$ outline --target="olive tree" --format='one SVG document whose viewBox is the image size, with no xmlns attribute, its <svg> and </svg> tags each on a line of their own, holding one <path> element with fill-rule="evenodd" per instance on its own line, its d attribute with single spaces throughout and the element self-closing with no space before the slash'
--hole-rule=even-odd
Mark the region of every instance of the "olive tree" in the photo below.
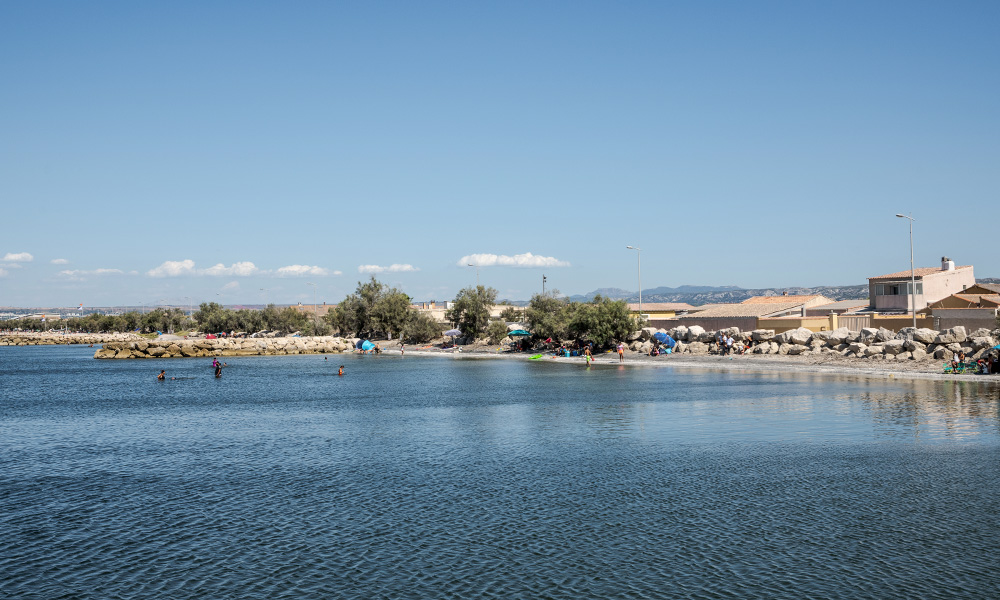
<svg viewBox="0 0 1000 600">
<path fill-rule="evenodd" d="M 446 312 L 446 318 L 452 322 L 466 337 L 478 338 L 486 331 L 490 318 L 490 309 L 496 302 L 497 290 L 491 287 L 486 287 L 479 285 L 474 288 L 470 287 L 461 290 L 455 298 L 452 308 Z"/>
</svg>

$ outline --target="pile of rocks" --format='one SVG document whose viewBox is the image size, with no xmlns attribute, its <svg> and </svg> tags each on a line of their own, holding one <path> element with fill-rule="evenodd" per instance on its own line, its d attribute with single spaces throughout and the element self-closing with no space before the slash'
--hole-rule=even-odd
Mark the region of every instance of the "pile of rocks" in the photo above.
<svg viewBox="0 0 1000 600">
<path fill-rule="evenodd" d="M 0 334 L 0 346 L 50 345 L 71 344 L 99 344 L 117 342 L 129 342 L 145 339 L 140 336 L 130 333 L 114 333 L 98 334 L 76 333 L 28 332 L 18 332 Z"/>
<path fill-rule="evenodd" d="M 809 355 L 836 353 L 846 357 L 868 358 L 878 360 L 951 360 L 955 354 L 963 351 L 968 359 L 977 360 L 999 343 L 1000 330 L 979 329 L 969 334 L 960 326 L 942 331 L 908 327 L 896 332 L 883 328 L 866 328 L 857 332 L 842 328 L 831 331 L 813 332 L 803 327 L 777 334 L 772 330 L 760 329 L 742 333 L 737 327 L 710 332 L 699 326 L 687 327 L 682 326 L 667 330 L 646 328 L 634 334 L 629 346 L 633 351 L 647 353 L 653 347 L 652 336 L 658 332 L 666 333 L 677 341 L 676 353 L 709 354 L 719 334 L 730 336 L 735 340 L 734 347 L 741 352 L 745 347 L 752 354 Z"/>
<path fill-rule="evenodd" d="M 357 340 L 326 336 L 312 337 L 258 338 L 226 339 L 208 339 L 164 341 L 137 341 L 108 343 L 95 353 L 94 358 L 101 359 L 158 358 L 224 356 L 249 356 L 336 353 L 352 350 Z"/>
</svg>

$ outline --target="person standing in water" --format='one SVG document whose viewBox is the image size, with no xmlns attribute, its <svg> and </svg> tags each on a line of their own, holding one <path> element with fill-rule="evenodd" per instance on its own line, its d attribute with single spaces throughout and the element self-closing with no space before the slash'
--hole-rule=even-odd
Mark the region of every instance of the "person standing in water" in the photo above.
<svg viewBox="0 0 1000 600">
<path fill-rule="evenodd" d="M 217 363 L 215 370 L 215 377 L 217 378 L 221 378 L 222 370 L 222 366 L 218 364 Z"/>
<path fill-rule="evenodd" d="M 590 345 L 586 346 L 584 352 L 586 360 L 587 366 L 589 369 L 592 359 L 593 361 L 593 357 L 590 349 Z"/>
<path fill-rule="evenodd" d="M 166 380 L 165 379 L 165 370 L 161 370 L 157 377 L 157 380 L 162 381 Z"/>
<path fill-rule="evenodd" d="M 619 342 L 619 343 L 617 347 L 617 351 L 620 359 L 620 363 L 624 363 L 624 346 L 623 342 Z"/>
<path fill-rule="evenodd" d="M 338 373 L 338 376 L 343 376 L 344 374 L 344 365 L 340 365 Z"/>
</svg>

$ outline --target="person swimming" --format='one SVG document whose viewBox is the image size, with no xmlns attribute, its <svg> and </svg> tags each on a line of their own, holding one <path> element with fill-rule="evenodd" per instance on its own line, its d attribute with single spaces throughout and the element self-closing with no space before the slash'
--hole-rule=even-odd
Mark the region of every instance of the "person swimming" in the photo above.
<svg viewBox="0 0 1000 600">
<path fill-rule="evenodd" d="M 217 378 L 221 378 L 222 371 L 222 367 L 221 365 L 217 365 L 215 371 L 215 377 Z"/>
<path fill-rule="evenodd" d="M 165 380 L 165 370 L 161 370 L 157 377 L 157 380 L 161 381 Z"/>
</svg>

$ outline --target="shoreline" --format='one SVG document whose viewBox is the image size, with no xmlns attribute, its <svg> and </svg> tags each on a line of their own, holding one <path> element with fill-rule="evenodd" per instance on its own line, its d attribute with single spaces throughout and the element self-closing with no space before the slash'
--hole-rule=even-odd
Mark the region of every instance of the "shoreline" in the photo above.
<svg viewBox="0 0 1000 600">
<path fill-rule="evenodd" d="M 677 368 L 703 371 L 708 370 L 737 372 L 836 375 L 849 375 L 868 379 L 903 380 L 957 381 L 1000 386 L 1000 374 L 989 375 L 968 373 L 952 374 L 930 369 L 930 364 L 913 361 L 885 362 L 874 364 L 867 359 L 856 359 L 844 358 L 829 360 L 789 359 L 779 355 L 739 355 L 728 357 L 713 355 L 668 355 L 656 357 L 632 354 L 626 354 L 624 363 L 619 363 L 616 353 L 604 353 L 596 356 L 591 365 L 654 368 Z M 407 349 L 405 355 L 440 357 L 459 359 L 531 360 L 529 353 L 499 353 L 480 350 L 458 352 L 446 350 Z M 545 354 L 538 361 L 569 366 L 587 367 L 583 357 L 556 357 Z M 398 349 L 384 351 L 392 355 L 398 355 Z M 935 360 L 934 364 L 940 369 L 942 364 Z"/>
</svg>

